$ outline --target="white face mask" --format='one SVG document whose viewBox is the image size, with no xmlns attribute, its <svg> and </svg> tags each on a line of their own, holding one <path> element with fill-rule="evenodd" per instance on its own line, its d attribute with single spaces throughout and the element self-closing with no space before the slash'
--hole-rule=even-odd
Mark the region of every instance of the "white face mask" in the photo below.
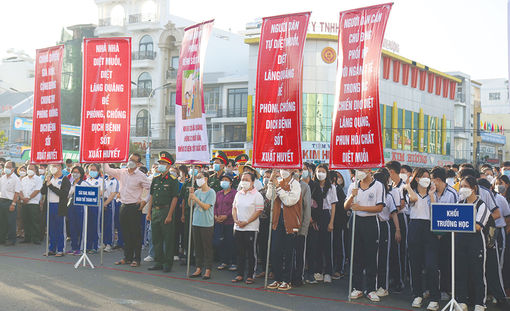
<svg viewBox="0 0 510 311">
<path fill-rule="evenodd" d="M 35 171 L 31 170 L 27 170 L 27 175 L 30 177 L 35 175 Z"/>
<path fill-rule="evenodd" d="M 53 175 L 54 175 L 58 172 L 58 168 L 54 166 L 53 165 L 50 169 L 50 173 Z"/>
<path fill-rule="evenodd" d="M 428 188 L 429 187 L 431 182 L 430 178 L 422 177 L 419 181 L 419 185 L 424 188 Z"/>
<path fill-rule="evenodd" d="M 20 171 L 19 175 L 20 173 L 20 177 L 24 177 L 28 174 L 24 171 Z"/>
<path fill-rule="evenodd" d="M 470 197 L 472 193 L 472 189 L 464 187 L 459 189 L 459 196 L 460 200 L 465 200 L 469 197 Z"/>
<path fill-rule="evenodd" d="M 45 173 L 45 169 L 39 169 L 39 173 L 40 175 L 44 175 Z"/>
<path fill-rule="evenodd" d="M 317 177 L 319 181 L 322 181 L 326 179 L 327 175 L 327 173 L 318 171 L 316 174 Z"/>
<path fill-rule="evenodd" d="M 491 175 L 487 175 L 486 178 L 490 183 L 492 183 L 494 179 L 495 178 Z"/>
<path fill-rule="evenodd" d="M 454 180 L 455 182 L 454 178 L 446 178 L 446 182 L 449 186 L 453 186 L 454 184 Z"/>
<path fill-rule="evenodd" d="M 400 173 L 399 176 L 404 182 L 407 182 L 408 176 L 408 175 L 404 173 Z"/>
<path fill-rule="evenodd" d="M 288 178 L 290 176 L 290 172 L 286 170 L 281 169 L 280 172 L 281 177 L 284 179 Z"/>
<path fill-rule="evenodd" d="M 241 181 L 240 184 L 241 188 L 246 191 L 250 189 L 251 185 L 251 183 L 247 181 Z"/>
<path fill-rule="evenodd" d="M 504 185 L 499 185 L 495 186 L 495 191 L 498 193 L 503 195 L 505 193 L 506 189 Z"/>
<path fill-rule="evenodd" d="M 205 182 L 204 178 L 199 178 L 201 179 L 197 179 L 196 182 L 196 183 L 198 187 L 202 187 L 205 183 Z"/>
<path fill-rule="evenodd" d="M 9 168 L 4 168 L 3 173 L 4 171 L 4 174 L 8 175 L 12 173 L 12 170 Z"/>
<path fill-rule="evenodd" d="M 131 169 L 135 168 L 136 166 L 136 162 L 132 161 L 129 161 L 127 165 L 128 168 Z"/>
<path fill-rule="evenodd" d="M 362 181 L 363 180 L 367 177 L 367 173 L 363 171 L 357 170 L 356 171 L 356 180 Z"/>
<path fill-rule="evenodd" d="M 263 185 L 267 185 L 269 181 L 269 178 L 263 178 Z"/>
</svg>

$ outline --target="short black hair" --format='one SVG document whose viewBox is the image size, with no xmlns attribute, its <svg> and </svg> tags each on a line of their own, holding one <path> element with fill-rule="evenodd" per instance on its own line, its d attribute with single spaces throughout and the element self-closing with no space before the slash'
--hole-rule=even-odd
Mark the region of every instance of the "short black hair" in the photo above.
<svg viewBox="0 0 510 311">
<path fill-rule="evenodd" d="M 388 170 L 392 170 L 398 174 L 400 173 L 401 169 L 402 166 L 400 162 L 396 161 L 390 161 L 386 163 L 385 166 Z"/>
<path fill-rule="evenodd" d="M 148 170 L 145 166 L 140 167 L 139 169 L 142 173 L 147 174 Z"/>
<path fill-rule="evenodd" d="M 250 172 L 245 172 L 241 175 L 245 176 L 243 175 L 249 175 L 252 181 L 253 182 L 254 182 L 256 177 L 254 176 L 256 175 Z"/>
<path fill-rule="evenodd" d="M 437 166 L 439 167 L 434 167 L 431 172 L 432 178 L 436 179 L 436 178 L 441 180 L 442 182 L 446 182 L 446 170 L 442 167 L 441 167 Z"/>
<path fill-rule="evenodd" d="M 6 161 L 6 159 L 2 157 L 1 156 L 0 161 L 1 163 L 5 163 Z"/>
<path fill-rule="evenodd" d="M 446 171 L 446 177 L 449 178 L 455 178 L 456 176 L 455 170 L 454 172 L 452 169 L 450 169 Z"/>
<path fill-rule="evenodd" d="M 138 158 L 137 162 L 141 162 L 142 157 L 141 156 L 139 153 L 132 153 L 132 155 L 137 157 Z"/>
<path fill-rule="evenodd" d="M 467 176 L 472 176 L 476 178 L 479 178 L 479 173 L 475 170 L 472 168 L 464 168 L 460 170 L 459 175 L 459 176 L 461 179 Z"/>
<path fill-rule="evenodd" d="M 73 163 L 72 159 L 66 159 L 65 163 L 68 164 L 72 164 Z"/>
<path fill-rule="evenodd" d="M 453 168 L 459 169 L 459 165 L 457 164 L 453 164 L 452 167 Z"/>
<path fill-rule="evenodd" d="M 407 172 L 411 173 L 413 172 L 412 168 L 408 165 L 401 165 L 401 169 L 405 169 Z"/>
</svg>

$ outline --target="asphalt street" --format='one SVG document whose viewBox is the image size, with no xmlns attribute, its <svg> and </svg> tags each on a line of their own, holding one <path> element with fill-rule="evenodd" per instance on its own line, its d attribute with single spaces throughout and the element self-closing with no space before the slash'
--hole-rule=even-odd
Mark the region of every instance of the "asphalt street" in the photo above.
<svg viewBox="0 0 510 311">
<path fill-rule="evenodd" d="M 43 257 L 44 245 L 17 244 L 13 247 L 0 246 L 0 310 L 177 310 L 281 310 L 410 310 L 410 295 L 406 292 L 383 298 L 380 303 L 373 304 L 365 298 L 360 299 L 353 303 L 347 302 L 348 279 L 337 280 L 328 285 L 324 284 L 308 285 L 285 292 L 264 290 L 262 278 L 252 285 L 230 283 L 235 274 L 228 271 L 213 271 L 212 279 L 205 281 L 201 279 L 189 279 L 185 277 L 186 266 L 175 264 L 171 273 L 154 272 L 146 270 L 151 264 L 143 262 L 141 267 L 115 266 L 114 262 L 122 257 L 121 250 L 104 254 L 104 265 L 100 266 L 100 254 L 90 255 L 91 260 L 97 266 L 94 270 L 89 267 L 75 269 L 73 265 L 80 257 L 66 256 L 61 258 Z"/>
</svg>

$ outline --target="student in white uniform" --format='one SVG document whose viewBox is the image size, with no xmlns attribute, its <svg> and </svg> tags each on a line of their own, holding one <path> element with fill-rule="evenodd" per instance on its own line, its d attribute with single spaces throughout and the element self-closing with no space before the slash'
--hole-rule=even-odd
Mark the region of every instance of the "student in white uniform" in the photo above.
<svg viewBox="0 0 510 311">
<path fill-rule="evenodd" d="M 83 228 L 84 206 L 80 205 L 74 205 L 74 198 L 76 187 L 77 185 L 82 186 L 89 186 L 87 182 L 84 180 L 85 176 L 85 173 L 82 167 L 76 166 L 71 170 L 71 175 L 73 179 L 69 193 L 68 217 L 69 225 L 69 233 L 71 240 L 71 248 L 67 253 L 77 256 L 81 255 L 82 244 L 83 234 Z"/>
<path fill-rule="evenodd" d="M 504 245 L 501 256 L 500 257 L 501 261 L 500 262 L 502 269 L 503 280 L 505 289 L 510 289 L 510 236 L 506 230 L 502 230 L 501 234 L 501 244 L 499 244 L 500 241 L 498 240 L 499 245 Z M 495 186 L 495 190 L 504 197 L 508 204 L 510 201 L 510 183 L 510 179 L 505 175 L 501 175 L 496 178 Z M 510 209 L 506 212 L 502 211 L 502 216 L 504 217 L 506 224 L 506 228 L 510 228 Z"/>
<path fill-rule="evenodd" d="M 40 191 L 42 187 L 42 180 L 37 176 L 38 172 L 38 167 L 32 164 L 27 167 L 27 177 L 23 178 L 21 182 L 21 186 L 20 199 L 22 203 L 22 216 L 24 228 L 24 241 L 21 243 L 29 243 L 40 244 L 40 220 L 41 222 L 40 204 L 41 196 Z"/>
<path fill-rule="evenodd" d="M 431 182 L 429 171 L 423 168 L 419 168 L 414 171 L 412 182 L 405 187 L 408 193 L 407 200 L 409 203 L 410 217 L 408 237 L 408 242 L 411 271 L 411 281 L 413 300 L 412 307 L 417 308 L 421 308 L 423 301 L 422 270 L 425 269 L 426 273 L 426 287 L 430 292 L 430 300 L 427 310 L 435 311 L 439 309 L 440 292 L 439 291 L 439 240 L 438 236 L 430 231 L 430 219 L 431 203 L 435 203 L 435 194 L 436 188 Z"/>
<path fill-rule="evenodd" d="M 350 187 L 344 207 L 346 210 L 350 209 L 355 212 L 356 224 L 354 233 L 354 257 L 351 259 L 353 263 L 353 289 L 350 295 L 351 299 L 357 299 L 363 296 L 363 289 L 365 289 L 365 293 L 372 302 L 377 302 L 381 300 L 376 293 L 377 260 L 378 240 L 378 221 L 377 214 L 382 211 L 385 205 L 385 190 L 383 185 L 379 182 L 373 179 L 370 173 L 370 169 L 361 169 L 356 171 L 356 178 L 357 186 Z M 363 280 L 365 276 L 365 287 Z"/>
<path fill-rule="evenodd" d="M 109 176 L 105 176 L 104 207 L 105 205 L 104 214 L 104 226 L 103 243 L 105 247 L 104 250 L 106 252 L 111 252 L 112 250 L 114 235 L 113 229 L 114 227 L 114 202 L 115 198 L 119 193 L 119 184 L 118 180 L 113 177 Z"/>
<path fill-rule="evenodd" d="M 9 161 L 5 163 L 4 172 L 0 179 L 0 244 L 5 244 L 7 246 L 15 245 L 16 239 L 16 207 L 21 189 L 21 184 L 18 176 L 14 173 L 16 168 L 14 162 Z"/>
</svg>

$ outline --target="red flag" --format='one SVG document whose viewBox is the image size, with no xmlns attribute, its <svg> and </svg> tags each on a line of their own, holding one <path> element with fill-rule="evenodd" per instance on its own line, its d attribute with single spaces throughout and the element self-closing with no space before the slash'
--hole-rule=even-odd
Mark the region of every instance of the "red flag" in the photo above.
<svg viewBox="0 0 510 311">
<path fill-rule="evenodd" d="M 31 163 L 37 164 L 44 163 L 60 163 L 63 161 L 62 148 L 61 123 L 60 93 L 61 83 L 61 76 L 64 48 L 63 44 L 58 46 L 36 50 L 35 79 L 33 117 L 32 143 L 31 150 Z"/>
<path fill-rule="evenodd" d="M 381 128 L 379 98 L 379 71 L 383 38 L 392 3 L 379 5 L 340 12 L 339 37 L 337 80 L 336 102 L 334 111 L 331 142 L 330 169 L 364 168 L 383 167 L 384 161 Z"/>
<path fill-rule="evenodd" d="M 80 154 L 80 162 L 85 163 L 93 162 L 98 163 L 126 162 L 129 154 L 130 120 L 131 94 L 130 90 L 131 84 L 131 38 L 85 38 L 84 43 L 83 102 L 82 108 Z"/>
<path fill-rule="evenodd" d="M 301 104 L 302 82 L 303 51 L 310 14 L 310 12 L 267 17 L 263 19 L 258 53 L 254 135 L 253 152 L 253 164 L 256 167 L 297 169 L 302 167 L 301 138 Z"/>
</svg>

